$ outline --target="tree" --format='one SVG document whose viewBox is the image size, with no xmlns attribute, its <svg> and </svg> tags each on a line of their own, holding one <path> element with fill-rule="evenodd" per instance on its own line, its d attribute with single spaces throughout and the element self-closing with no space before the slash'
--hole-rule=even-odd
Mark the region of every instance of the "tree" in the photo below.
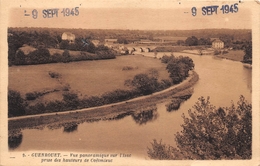
<svg viewBox="0 0 260 166">
<path fill-rule="evenodd" d="M 127 39 L 123 37 L 119 37 L 117 40 L 118 43 L 121 44 L 128 44 L 128 43 Z"/>
<path fill-rule="evenodd" d="M 252 156 L 252 105 L 247 102 L 243 96 L 241 95 L 236 107 L 233 102 L 231 107 L 225 108 L 220 107 L 217 110 L 216 107 L 210 104 L 209 97 L 206 99 L 202 96 L 194 106 L 194 110 L 188 110 L 189 118 L 183 115 L 184 123 L 182 125 L 182 131 L 177 133 L 175 139 L 177 146 L 177 148 L 163 144 L 155 140 L 152 144 L 152 148 L 148 148 L 148 154 L 150 158 L 157 159 L 196 159 L 200 160 L 221 159 L 250 159 Z"/>
<path fill-rule="evenodd" d="M 211 43 L 210 38 L 200 38 L 198 41 L 198 45 L 211 45 Z"/>
<path fill-rule="evenodd" d="M 194 68 L 194 64 L 192 59 L 188 57 L 183 57 L 181 56 L 176 58 L 173 56 L 169 56 L 171 57 L 164 57 L 162 58 L 162 62 L 166 61 L 167 62 L 167 66 L 166 68 L 170 74 L 170 78 L 172 79 L 172 83 L 176 84 L 181 82 L 182 81 L 189 75 L 189 71 L 193 69 Z"/>
<path fill-rule="evenodd" d="M 230 47 L 232 44 L 233 39 L 234 41 L 234 36 L 232 35 L 227 34 L 224 34 L 220 35 L 219 39 L 224 42 L 225 47 Z"/>
<path fill-rule="evenodd" d="M 18 65 L 23 65 L 27 64 L 26 59 L 26 57 L 23 51 L 22 50 L 18 50 L 16 54 L 15 53 L 15 57 L 13 63 L 13 64 Z"/>
<path fill-rule="evenodd" d="M 51 57 L 49 50 L 45 48 L 41 47 L 38 48 L 38 49 L 28 54 L 30 55 L 28 55 L 30 62 L 31 60 L 30 64 L 42 64 L 50 62 L 50 55 Z"/>
<path fill-rule="evenodd" d="M 157 78 L 153 77 L 150 77 L 146 74 L 139 74 L 135 75 L 135 76 L 131 82 L 131 85 L 141 92 L 142 94 L 147 95 L 152 93 L 155 92 L 159 85 L 158 80 L 157 82 Z"/>
<path fill-rule="evenodd" d="M 194 46 L 198 45 L 198 39 L 194 36 L 190 37 L 188 37 L 185 41 L 186 45 L 190 46 Z"/>
<path fill-rule="evenodd" d="M 179 45 L 183 45 L 185 42 L 182 40 L 177 40 L 177 44 Z"/>
<path fill-rule="evenodd" d="M 77 94 L 75 93 L 64 93 L 63 96 L 63 102 L 64 102 L 67 109 L 77 109 L 79 105 L 80 101 Z"/>
<path fill-rule="evenodd" d="M 69 41 L 68 40 L 64 40 L 60 42 L 59 45 L 60 49 L 69 49 Z"/>
<path fill-rule="evenodd" d="M 249 63 L 252 64 L 252 42 L 247 42 L 245 46 L 244 45 L 244 50 L 245 54 L 243 60 L 245 63 Z"/>
<path fill-rule="evenodd" d="M 64 50 L 63 54 L 62 55 L 63 61 L 62 59 L 63 63 L 67 63 L 71 61 L 71 59 L 70 54 L 68 50 Z"/>
<path fill-rule="evenodd" d="M 19 116 L 24 115 L 25 113 L 25 102 L 23 98 L 21 96 L 19 92 L 13 90 L 9 90 L 8 93 L 8 117 Z"/>
</svg>

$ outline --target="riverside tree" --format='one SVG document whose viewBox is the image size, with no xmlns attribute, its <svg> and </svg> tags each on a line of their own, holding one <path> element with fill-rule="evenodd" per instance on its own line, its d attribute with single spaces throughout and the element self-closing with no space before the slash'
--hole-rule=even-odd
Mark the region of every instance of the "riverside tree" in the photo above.
<svg viewBox="0 0 260 166">
<path fill-rule="evenodd" d="M 25 108 L 26 104 L 24 99 L 22 98 L 20 93 L 16 91 L 12 90 L 8 90 L 8 117 L 19 116 L 24 115 L 25 113 Z"/>
<path fill-rule="evenodd" d="M 221 108 L 216 109 L 216 107 L 210 104 L 209 98 L 205 99 L 204 97 L 199 98 L 199 101 L 193 106 L 194 110 L 188 110 L 189 118 L 183 115 L 184 123 L 182 126 L 182 131 L 177 133 L 175 139 L 177 147 L 168 146 L 154 140 L 152 144 L 152 148 L 148 148 L 148 156 L 153 159 L 169 160 L 170 159 L 188 159 L 205 160 L 228 159 L 250 159 L 252 156 L 252 105 L 247 102 L 243 96 L 241 96 L 236 107 L 233 102 L 230 108 Z"/>
<path fill-rule="evenodd" d="M 244 50 L 245 54 L 243 60 L 245 63 L 249 63 L 252 64 L 252 42 L 247 42 L 244 47 Z"/>
</svg>

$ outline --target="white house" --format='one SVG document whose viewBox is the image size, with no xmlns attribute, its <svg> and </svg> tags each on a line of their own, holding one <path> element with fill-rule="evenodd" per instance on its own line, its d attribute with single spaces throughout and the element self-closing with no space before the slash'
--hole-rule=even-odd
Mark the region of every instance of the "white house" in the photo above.
<svg viewBox="0 0 260 166">
<path fill-rule="evenodd" d="M 96 46 L 98 46 L 100 43 L 100 41 L 98 40 L 92 40 L 91 42 Z"/>
<path fill-rule="evenodd" d="M 67 40 L 71 43 L 73 43 L 75 40 L 75 35 L 69 32 L 64 32 L 62 35 L 62 40 Z"/>
<path fill-rule="evenodd" d="M 224 42 L 219 39 L 214 39 L 216 40 L 213 40 L 212 44 L 212 48 L 219 49 L 220 49 L 224 48 Z"/>
<path fill-rule="evenodd" d="M 145 48 L 144 52 L 150 52 L 150 48 Z"/>
</svg>

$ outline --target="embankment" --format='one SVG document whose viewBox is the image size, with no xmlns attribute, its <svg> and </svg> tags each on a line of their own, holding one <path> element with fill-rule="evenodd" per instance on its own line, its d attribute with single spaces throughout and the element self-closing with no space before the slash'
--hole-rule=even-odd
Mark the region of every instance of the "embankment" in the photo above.
<svg viewBox="0 0 260 166">
<path fill-rule="evenodd" d="M 100 120 L 111 120 L 121 118 L 134 112 L 139 109 L 140 109 L 154 105 L 156 103 L 164 101 L 168 97 L 173 95 L 175 96 L 182 91 L 191 87 L 198 81 L 199 77 L 197 73 L 193 71 L 188 78 L 187 78 L 181 83 L 159 92 L 157 92 L 147 96 L 143 96 L 139 97 L 126 101 L 110 104 L 97 107 L 83 109 L 77 110 L 65 111 L 67 112 L 50 113 L 34 115 L 18 117 L 10 118 L 8 120 L 8 127 L 10 134 L 13 131 L 26 128 L 40 128 L 47 125 L 52 124 L 58 124 L 60 125 L 66 123 L 74 123 L 79 124 L 88 121 L 88 122 Z"/>
</svg>

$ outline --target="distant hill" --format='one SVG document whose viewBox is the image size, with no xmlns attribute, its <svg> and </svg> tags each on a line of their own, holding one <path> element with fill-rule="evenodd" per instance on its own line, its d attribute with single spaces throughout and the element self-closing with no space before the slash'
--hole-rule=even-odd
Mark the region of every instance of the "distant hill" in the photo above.
<svg viewBox="0 0 260 166">
<path fill-rule="evenodd" d="M 246 40 L 250 41 L 252 38 L 252 30 L 250 29 L 210 29 L 188 30 L 133 30 L 111 29 L 75 29 L 53 28 L 13 28 L 12 27 L 8 28 L 8 33 L 15 32 L 26 32 L 33 33 L 35 32 L 40 33 L 48 31 L 51 35 L 53 34 L 61 36 L 63 32 L 69 32 L 73 33 L 77 37 L 87 38 L 86 37 L 93 39 L 103 40 L 106 38 L 115 38 L 124 37 L 129 39 L 134 38 L 146 39 L 150 39 L 157 36 L 167 36 L 182 37 L 195 36 L 198 38 L 219 38 L 219 36 L 228 35 L 233 36 L 234 41 L 235 40 Z"/>
</svg>

